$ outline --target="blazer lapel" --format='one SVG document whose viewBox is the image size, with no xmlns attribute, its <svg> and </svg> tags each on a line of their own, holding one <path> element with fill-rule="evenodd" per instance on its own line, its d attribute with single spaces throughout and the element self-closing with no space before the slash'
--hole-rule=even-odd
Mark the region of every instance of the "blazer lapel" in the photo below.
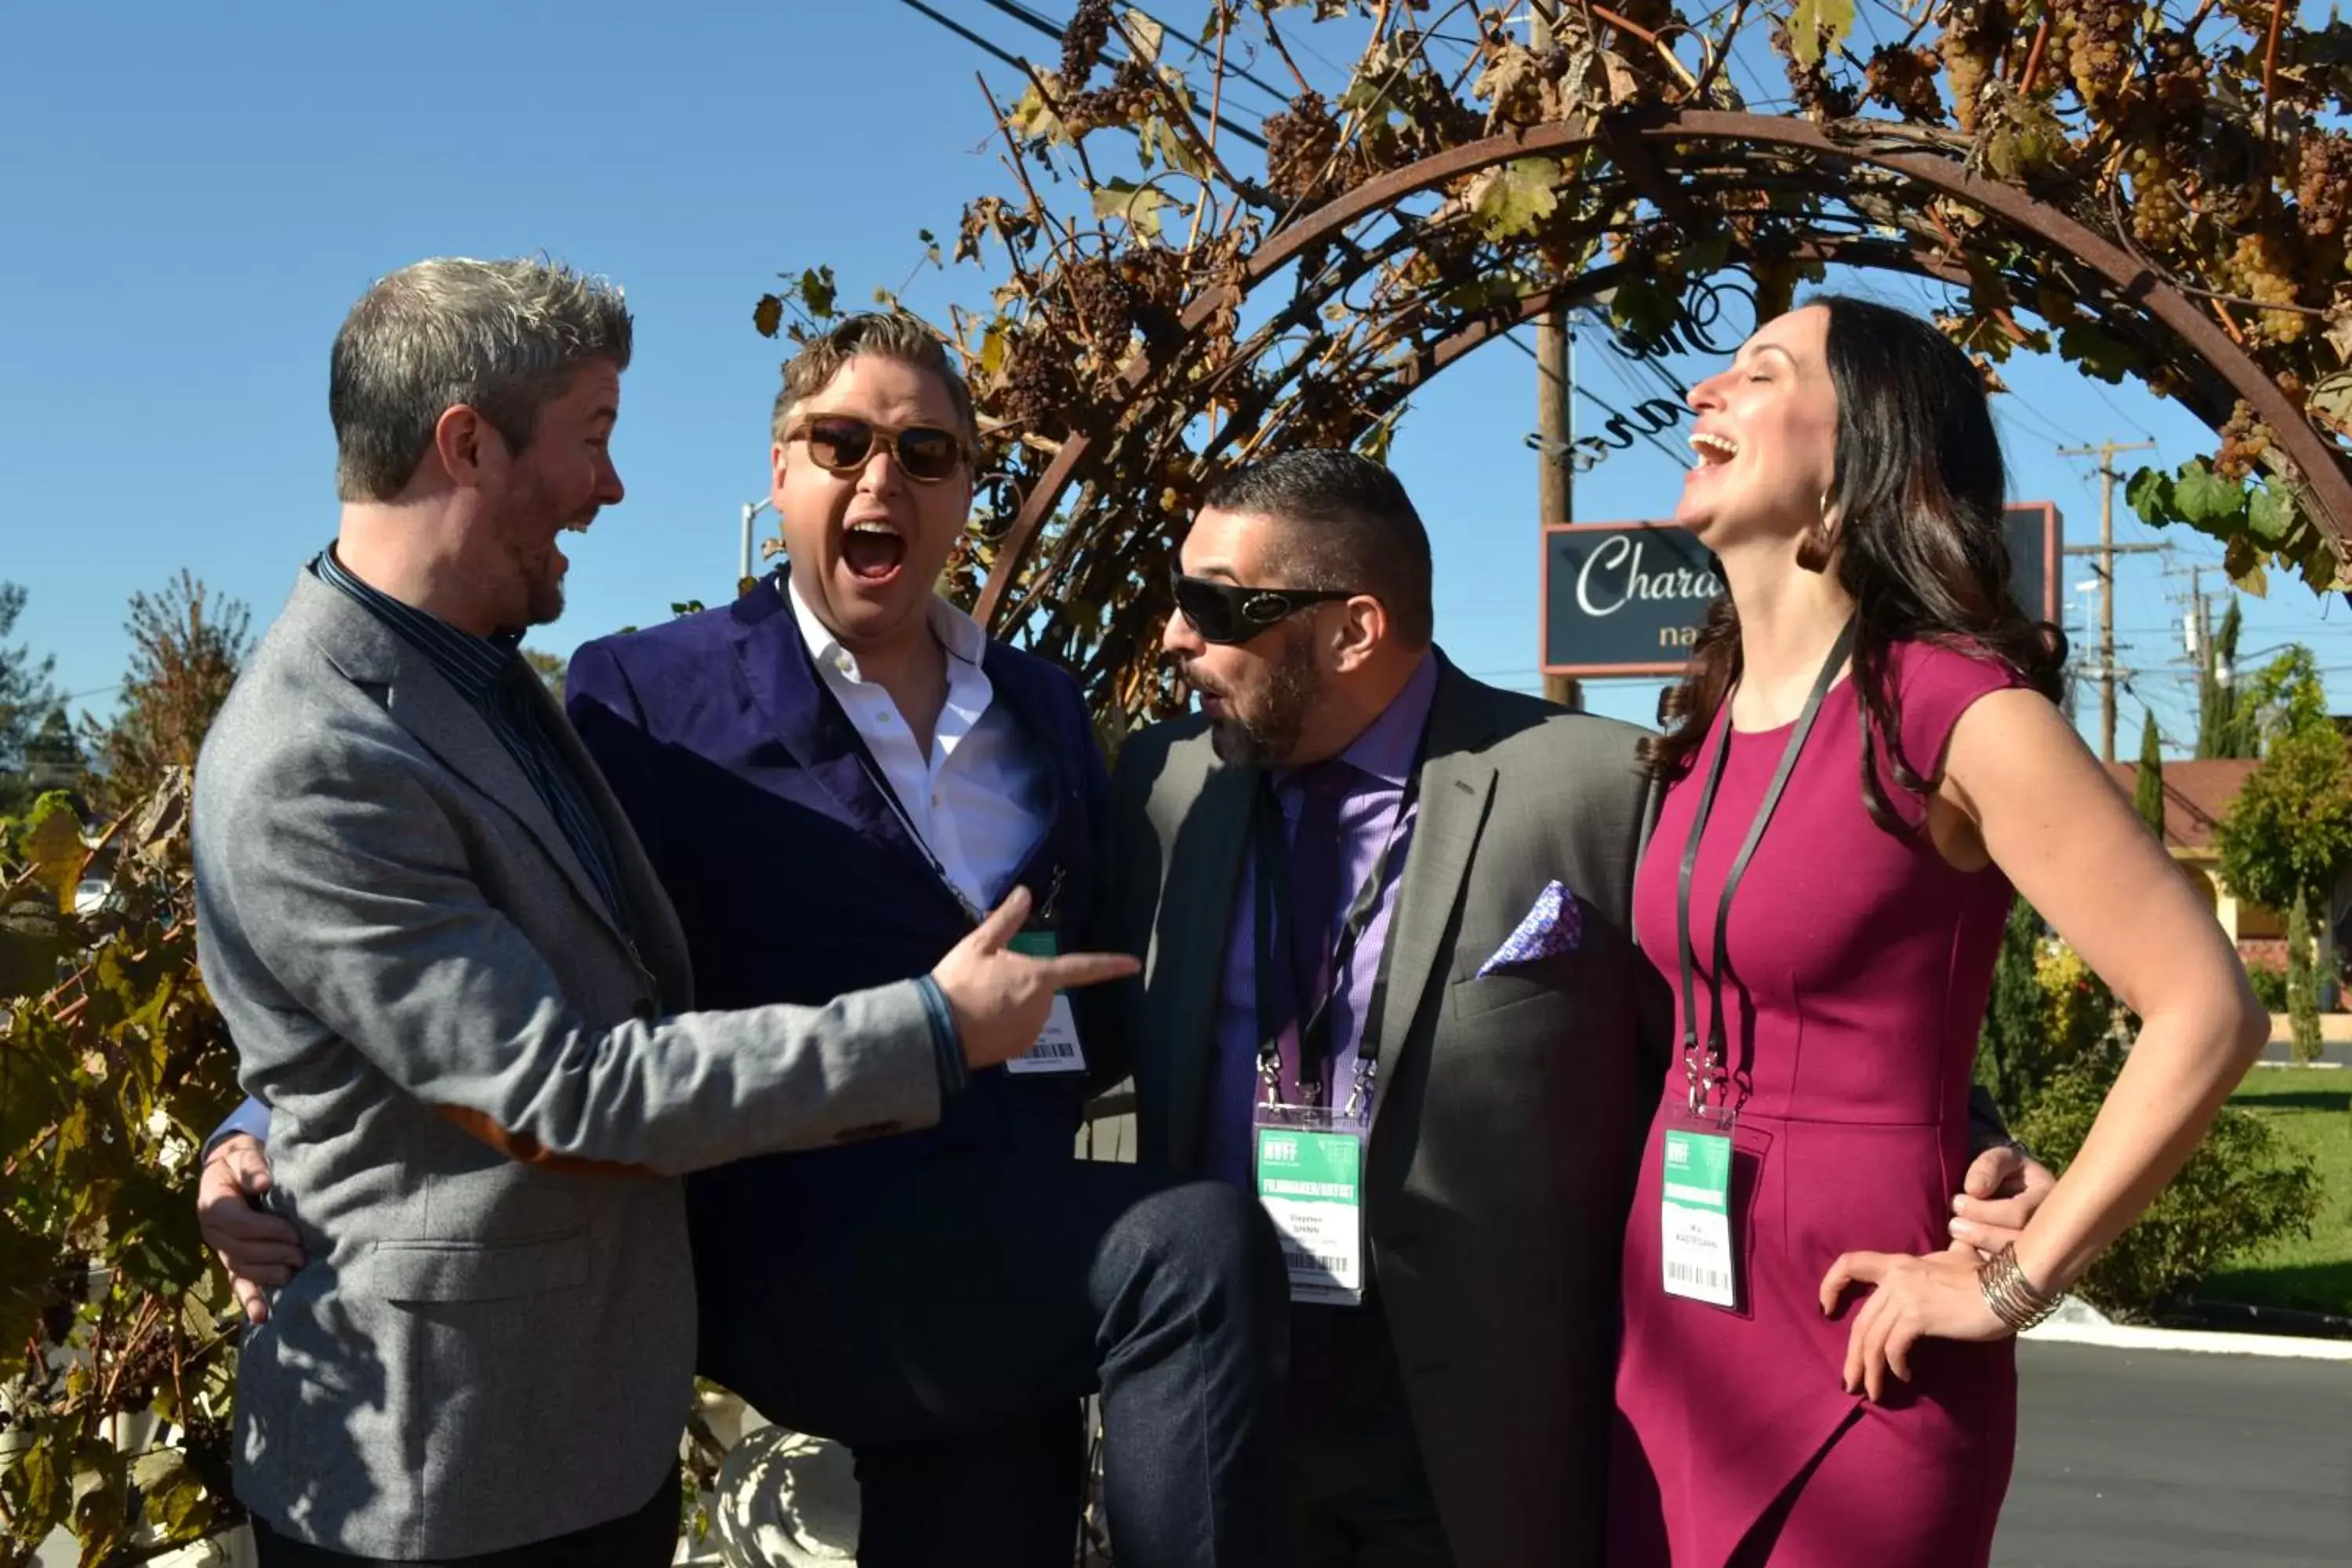
<svg viewBox="0 0 2352 1568">
<path fill-rule="evenodd" d="M 386 712 L 459 777 L 516 818 L 565 877 L 581 900 L 625 947 L 629 940 L 538 792 L 482 714 L 458 695 L 425 656 L 362 605 L 306 570 L 299 576 L 292 604 L 311 639 L 353 683 L 380 689 Z"/>
<path fill-rule="evenodd" d="M 920 871 L 922 881 L 952 903 L 955 898 L 877 782 L 879 771 L 848 718 L 827 691 L 799 625 L 782 592 L 781 573 L 761 581 L 734 607 L 740 629 L 734 646 L 740 675 L 769 731 L 832 804 L 835 816 L 869 841 L 888 846 Z"/>
<path fill-rule="evenodd" d="M 1491 732 L 1491 721 L 1475 689 L 1449 663 L 1442 666 L 1429 721 L 1425 758 L 1421 770 L 1418 812 L 1403 869 L 1389 946 L 1389 977 L 1380 1013 L 1380 1067 L 1371 1114 L 1376 1121 L 1402 1053 L 1433 979 L 1441 981 L 1439 960 L 1460 899 L 1492 796 L 1496 770 L 1478 751 Z"/>
<path fill-rule="evenodd" d="M 1165 1058 L 1169 1065 L 1169 1149 L 1182 1169 L 1197 1166 L 1205 1135 L 1206 1101 L 1214 1072 L 1214 1032 L 1239 879 L 1261 773 L 1255 769 L 1211 764 L 1193 808 L 1184 815 L 1168 855 L 1167 883 L 1154 942 L 1155 960 L 1148 988 L 1151 1029 L 1164 1028 Z"/>
<path fill-rule="evenodd" d="M 1000 705 L 1011 716 L 1028 746 L 1028 755 L 1045 770 L 1040 784 L 1046 795 L 1038 802 L 1046 816 L 1045 833 L 1027 858 L 1023 876 L 1041 868 L 1082 874 L 1092 863 L 1097 826 L 1087 820 L 1084 747 L 1094 744 L 1091 734 L 1073 735 L 1065 712 L 1056 712 L 1055 694 L 1049 692 L 1013 658 L 998 657 L 999 644 L 989 643 L 981 666 L 992 688 L 992 709 Z"/>
<path fill-rule="evenodd" d="M 693 1005 L 691 961 L 675 908 L 660 883 L 627 816 L 553 695 L 535 681 L 539 689 L 530 700 L 541 705 L 543 725 L 604 829 L 629 917 L 624 939 L 665 992 L 663 999 L 667 1011 L 686 1011 Z"/>
</svg>

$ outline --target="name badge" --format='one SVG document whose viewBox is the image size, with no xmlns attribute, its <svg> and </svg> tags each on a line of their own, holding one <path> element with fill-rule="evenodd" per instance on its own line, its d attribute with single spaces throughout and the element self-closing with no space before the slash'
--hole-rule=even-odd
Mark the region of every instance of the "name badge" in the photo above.
<svg viewBox="0 0 2352 1568">
<path fill-rule="evenodd" d="M 1664 1133 L 1662 1213 L 1664 1288 L 1666 1293 L 1727 1309 L 1738 1309 L 1729 1201 L 1732 1147 L 1728 1136 L 1671 1128 Z"/>
<path fill-rule="evenodd" d="M 1003 1064 L 1007 1073 L 1022 1075 L 1076 1073 L 1086 1071 L 1087 1064 L 1068 996 L 1058 990 L 1053 999 L 1052 1011 L 1037 1042 L 1028 1052 Z M 1013 951 L 1033 958 L 1049 959 L 1058 955 L 1058 936 L 1052 931 L 1018 932 L 1009 944 Z"/>
<path fill-rule="evenodd" d="M 1292 1301 L 1349 1306 L 1362 1300 L 1365 1251 L 1360 1186 L 1365 1137 L 1362 1128 L 1339 1125 L 1326 1109 L 1260 1106 L 1254 1131 L 1255 1190 L 1277 1231 L 1287 1270 Z"/>
</svg>

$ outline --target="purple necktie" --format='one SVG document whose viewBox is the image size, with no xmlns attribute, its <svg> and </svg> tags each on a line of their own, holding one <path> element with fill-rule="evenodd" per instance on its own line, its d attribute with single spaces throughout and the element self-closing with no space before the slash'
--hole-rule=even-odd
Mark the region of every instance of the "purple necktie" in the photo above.
<svg viewBox="0 0 2352 1568">
<path fill-rule="evenodd" d="M 1281 1037 L 1284 1098 L 1296 1100 L 1300 1065 L 1302 1027 L 1319 1004 L 1326 1004 L 1334 987 L 1342 859 L 1340 809 L 1348 795 L 1360 780 L 1360 770 L 1344 761 L 1333 759 L 1300 769 L 1286 782 L 1303 796 L 1289 846 L 1286 917 L 1293 1005 Z M 1294 1303 L 1291 1313 L 1291 1364 L 1286 1405 L 1291 1421 L 1304 1426 L 1322 1419 L 1332 1407 L 1340 1376 L 1331 1308 Z M 1332 1064 L 1328 1055 L 1320 1065 L 1321 1105 L 1331 1104 Z"/>
<path fill-rule="evenodd" d="M 1297 770 L 1287 782 L 1301 791 L 1302 801 L 1289 845 L 1287 897 L 1292 1003 L 1281 1038 L 1283 1094 L 1292 1098 L 1301 1077 L 1301 1029 L 1319 1005 L 1326 1004 L 1334 987 L 1341 863 L 1340 807 L 1360 775 L 1352 764 L 1335 758 Z M 1318 1102 L 1328 1105 L 1332 1067 L 1328 1058 L 1318 1065 L 1323 1094 Z"/>
</svg>

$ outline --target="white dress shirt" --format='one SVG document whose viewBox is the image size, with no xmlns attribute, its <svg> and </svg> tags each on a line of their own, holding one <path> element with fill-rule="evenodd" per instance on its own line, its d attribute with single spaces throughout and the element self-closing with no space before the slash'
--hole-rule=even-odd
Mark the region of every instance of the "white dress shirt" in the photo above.
<svg viewBox="0 0 2352 1568">
<path fill-rule="evenodd" d="M 1050 826 L 1051 771 L 1013 714 L 993 700 L 992 685 L 981 666 L 987 636 L 971 617 L 935 595 L 928 605 L 931 630 L 947 655 L 948 691 L 928 758 L 919 751 L 914 735 L 884 686 L 862 677 L 856 660 L 804 602 L 786 574 L 784 592 L 819 672 L 887 778 L 909 826 L 962 898 L 983 912 L 1001 901 Z"/>
</svg>

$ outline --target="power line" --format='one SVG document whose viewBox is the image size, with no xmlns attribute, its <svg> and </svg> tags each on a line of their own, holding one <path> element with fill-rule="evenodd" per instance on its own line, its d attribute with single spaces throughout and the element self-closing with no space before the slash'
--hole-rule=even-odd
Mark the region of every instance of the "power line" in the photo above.
<svg viewBox="0 0 2352 1568">
<path fill-rule="evenodd" d="M 1007 52 L 988 39 L 918 0 L 900 0 L 902 4 L 975 46 L 1003 63 L 1016 68 L 1025 68 L 1022 58 Z"/>
<path fill-rule="evenodd" d="M 1066 27 L 1013 0 L 982 0 L 982 4 L 1058 42 L 1065 37 Z M 916 0 L 901 1 L 978 45 L 1003 62 L 1026 70 L 1026 64 Z M 1263 152 L 1268 147 L 1265 139 L 1237 123 L 1222 111 L 1215 117 L 1218 125 Z"/>
<path fill-rule="evenodd" d="M 1138 6 L 1129 7 L 1184 42 L 1201 58 L 1214 60 L 1215 52 L 1205 37 L 1187 33 Z M 1225 68 L 1229 74 L 1258 89 L 1286 108 L 1289 100 L 1288 95 L 1247 69 L 1229 60 Z"/>
</svg>

